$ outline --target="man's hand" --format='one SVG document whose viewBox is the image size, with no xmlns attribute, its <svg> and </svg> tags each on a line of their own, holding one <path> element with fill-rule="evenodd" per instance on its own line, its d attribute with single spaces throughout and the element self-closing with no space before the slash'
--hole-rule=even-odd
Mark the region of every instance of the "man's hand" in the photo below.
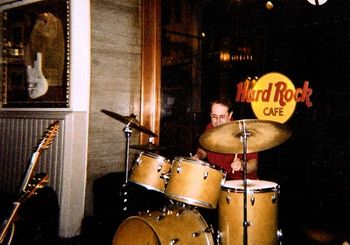
<svg viewBox="0 0 350 245">
<path fill-rule="evenodd" d="M 232 163 L 231 162 L 232 173 L 236 172 L 234 171 L 238 171 L 242 170 L 242 163 L 241 159 L 238 158 L 236 153 L 235 156 Z"/>
</svg>

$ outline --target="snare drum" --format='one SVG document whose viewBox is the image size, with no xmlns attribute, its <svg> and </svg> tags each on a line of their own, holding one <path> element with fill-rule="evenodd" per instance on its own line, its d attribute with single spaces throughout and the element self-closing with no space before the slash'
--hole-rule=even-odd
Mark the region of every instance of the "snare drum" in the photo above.
<svg viewBox="0 0 350 245">
<path fill-rule="evenodd" d="M 213 231 L 206 222 L 197 210 L 184 207 L 180 207 L 175 205 L 169 205 L 165 211 L 155 211 L 137 216 L 131 216 L 121 223 L 114 236 L 112 245 L 139 244 L 157 245 L 162 244 L 179 244 L 188 245 L 186 244 L 210 245 L 214 244 L 212 235 Z"/>
<path fill-rule="evenodd" d="M 262 245 L 266 245 L 277 244 L 279 237 L 277 225 L 278 219 L 277 220 L 278 208 L 279 187 L 276 183 L 260 180 L 251 180 L 247 179 L 247 222 L 249 222 L 249 226 L 247 228 L 247 240 L 249 245 L 253 245 L 257 244 Z M 220 239 L 220 244 L 228 244 L 241 245 L 243 242 L 243 235 L 244 229 L 243 225 L 244 217 L 243 219 L 244 186 L 242 180 L 232 180 L 230 181 L 226 181 L 221 190 L 218 204 Z"/>
<path fill-rule="evenodd" d="M 171 162 L 170 160 L 156 154 L 148 152 L 141 152 L 136 161 L 133 165 L 131 171 L 130 178 L 129 176 L 129 181 L 138 184 L 147 188 L 148 189 L 157 191 L 164 192 L 166 183 L 165 182 L 164 175 L 169 175 L 171 167 Z"/>
<path fill-rule="evenodd" d="M 173 161 L 170 177 L 165 190 L 165 195 L 170 198 L 188 204 L 205 208 L 216 208 L 220 192 L 221 186 L 225 179 L 225 175 L 224 171 L 217 169 L 213 166 L 203 161 L 198 160 L 194 160 L 190 158 L 176 157 Z"/>
</svg>

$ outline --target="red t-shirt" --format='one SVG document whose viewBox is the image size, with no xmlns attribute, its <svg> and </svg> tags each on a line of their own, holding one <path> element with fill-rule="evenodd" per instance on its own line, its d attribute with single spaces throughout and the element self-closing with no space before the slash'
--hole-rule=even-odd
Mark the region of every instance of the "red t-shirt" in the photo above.
<svg viewBox="0 0 350 245">
<path fill-rule="evenodd" d="M 227 172 L 226 175 L 226 180 L 231 180 L 242 179 L 243 177 L 243 171 L 236 171 L 232 173 L 231 163 L 232 163 L 234 158 L 234 154 L 229 154 L 219 153 L 208 151 L 207 152 L 207 158 L 209 162 L 210 163 L 215 165 L 223 169 Z M 258 159 L 258 153 L 248 153 L 247 156 L 247 161 L 251 159 Z M 247 178 L 250 179 L 258 179 L 258 177 L 257 172 L 253 172 L 249 174 L 247 174 Z M 209 123 L 206 128 L 206 130 L 213 128 L 213 124 Z M 243 154 L 238 154 L 238 158 L 243 159 Z"/>
</svg>

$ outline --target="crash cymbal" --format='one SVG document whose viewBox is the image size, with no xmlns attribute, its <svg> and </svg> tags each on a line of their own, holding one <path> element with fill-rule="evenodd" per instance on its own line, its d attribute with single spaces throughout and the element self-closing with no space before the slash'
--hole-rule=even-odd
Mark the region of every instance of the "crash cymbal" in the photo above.
<svg viewBox="0 0 350 245">
<path fill-rule="evenodd" d="M 123 116 L 114 112 L 109 111 L 104 109 L 103 109 L 100 111 L 111 117 L 125 124 L 129 124 L 129 126 L 141 132 L 148 134 L 152 137 L 158 137 L 158 135 L 152 132 L 152 131 L 145 127 L 139 124 L 137 120 L 136 121 L 136 116 L 132 114 L 129 116 Z"/>
<path fill-rule="evenodd" d="M 134 145 L 130 145 L 130 148 L 141 150 L 148 151 L 153 151 L 164 150 L 165 148 L 166 147 L 161 147 L 152 143 L 146 143 L 148 144 Z"/>
<path fill-rule="evenodd" d="M 243 120 L 237 120 L 208 130 L 200 136 L 199 142 L 202 147 L 210 151 L 229 154 L 243 153 L 243 144 L 241 139 L 244 132 L 244 127 L 246 128 L 247 136 L 247 153 L 258 152 L 272 148 L 284 142 L 290 137 L 291 133 L 288 127 L 284 124 L 266 120 L 248 119 Z"/>
</svg>

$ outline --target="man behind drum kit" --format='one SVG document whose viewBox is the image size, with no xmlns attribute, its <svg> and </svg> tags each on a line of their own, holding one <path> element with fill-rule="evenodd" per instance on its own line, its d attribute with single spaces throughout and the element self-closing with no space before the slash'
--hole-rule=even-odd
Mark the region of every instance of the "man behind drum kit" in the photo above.
<svg viewBox="0 0 350 245">
<path fill-rule="evenodd" d="M 225 170 L 226 172 L 226 180 L 241 180 L 243 176 L 243 167 L 242 163 L 243 155 L 241 154 L 227 154 L 207 151 L 200 147 L 199 146 L 196 153 L 192 159 L 201 160 L 207 159 L 209 163 L 213 164 Z M 234 120 L 232 116 L 233 114 L 232 106 L 231 102 L 227 99 L 219 98 L 220 99 L 213 100 L 210 104 L 210 115 L 211 121 L 206 127 L 205 131 L 212 128 L 228 123 Z M 258 153 L 247 153 L 247 179 L 258 179 L 258 173 L 257 175 L 258 165 Z"/>
</svg>

